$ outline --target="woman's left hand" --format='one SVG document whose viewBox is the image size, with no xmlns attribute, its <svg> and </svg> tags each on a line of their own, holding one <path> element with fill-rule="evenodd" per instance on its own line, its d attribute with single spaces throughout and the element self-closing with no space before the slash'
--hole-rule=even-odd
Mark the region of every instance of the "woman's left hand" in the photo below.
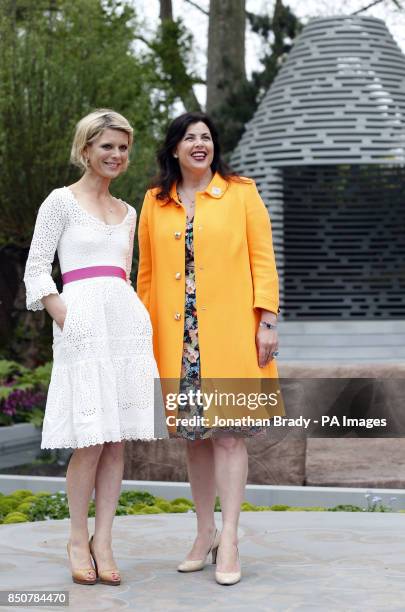
<svg viewBox="0 0 405 612">
<path fill-rule="evenodd" d="M 264 367 L 274 359 L 273 353 L 278 351 L 278 338 L 277 329 L 267 329 L 263 327 L 259 327 L 258 331 L 256 335 L 256 344 L 258 352 L 258 363 L 260 368 Z"/>
</svg>

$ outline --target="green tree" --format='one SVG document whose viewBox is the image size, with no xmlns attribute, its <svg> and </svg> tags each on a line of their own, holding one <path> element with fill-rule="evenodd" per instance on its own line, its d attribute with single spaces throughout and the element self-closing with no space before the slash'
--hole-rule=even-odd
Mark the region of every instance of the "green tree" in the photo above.
<svg viewBox="0 0 405 612">
<path fill-rule="evenodd" d="M 218 124 L 223 150 L 228 154 L 233 150 L 240 138 L 246 124 L 252 117 L 262 97 L 274 79 L 282 62 L 290 50 L 294 38 L 300 31 L 301 25 L 288 6 L 284 5 L 282 0 L 275 0 L 273 14 L 260 15 L 245 11 L 245 0 L 210 0 L 207 81 L 207 109 Z M 264 40 L 266 50 L 261 60 L 262 70 L 254 72 L 250 81 L 245 76 L 245 32 L 246 22 Z"/>
<path fill-rule="evenodd" d="M 193 72 L 189 64 L 189 59 L 192 48 L 192 36 L 184 26 L 181 19 L 173 19 L 172 0 L 160 0 L 160 25 L 153 41 L 147 43 L 160 61 L 162 78 L 167 82 L 174 96 L 173 101 L 179 97 L 187 111 L 199 111 L 200 107 L 198 100 L 193 90 L 193 85 L 201 81 Z"/>
<path fill-rule="evenodd" d="M 0 161 L 2 170 L 0 174 L 0 261 L 3 273 L 0 278 L 2 301 L 0 308 L 0 342 L 7 347 L 2 355 L 11 357 L 30 356 L 31 364 L 34 359 L 29 347 L 40 346 L 41 329 L 50 325 L 42 313 L 25 313 L 22 274 L 38 207 L 53 188 L 68 184 L 78 178 L 78 172 L 68 164 L 71 142 L 76 121 L 96 107 L 110 107 L 125 115 L 135 128 L 135 144 L 129 171 L 113 185 L 114 192 L 131 203 L 139 205 L 149 177 L 153 173 L 155 148 L 161 137 L 161 125 L 166 124 L 170 110 L 169 83 L 160 77 L 156 57 L 149 49 L 142 53 L 135 53 L 133 43 L 139 29 L 135 12 L 129 3 L 115 0 L 43 0 L 0 0 Z M 39 351 L 38 360 L 49 357 Z"/>
<path fill-rule="evenodd" d="M 252 83 L 255 91 L 256 103 L 257 104 L 270 86 L 277 74 L 281 65 L 286 58 L 292 46 L 294 39 L 301 31 L 302 25 L 289 7 L 283 4 L 282 0 L 276 0 L 274 7 L 273 15 L 258 15 L 248 12 L 247 17 L 253 32 L 257 33 L 266 42 L 266 51 L 261 59 L 263 70 L 254 72 L 252 76 Z"/>
<path fill-rule="evenodd" d="M 218 127 L 221 138 L 221 144 L 225 152 L 231 151 L 236 144 L 243 130 L 244 125 L 251 115 L 251 109 L 254 104 L 254 92 L 246 77 L 245 66 L 245 35 L 246 23 L 245 0 L 210 0 L 208 45 L 207 84 L 207 111 L 214 119 Z"/>
<path fill-rule="evenodd" d="M 0 241 L 27 246 L 38 206 L 51 189 L 74 179 L 77 173 L 68 163 L 70 146 L 75 124 L 80 117 L 96 107 L 111 107 L 127 116 L 135 128 L 134 160 L 128 173 L 115 188 L 130 201 L 142 193 L 152 161 L 155 144 L 160 135 L 159 126 L 168 114 L 164 84 L 156 75 L 155 59 L 151 53 L 135 56 L 131 48 L 137 25 L 133 8 L 116 0 L 105 2 L 98 0 L 51 0 L 32 3 L 24 0 L 1 0 L 0 5 L 0 156 L 2 171 L 0 175 L 0 203 L 2 218 Z"/>
</svg>

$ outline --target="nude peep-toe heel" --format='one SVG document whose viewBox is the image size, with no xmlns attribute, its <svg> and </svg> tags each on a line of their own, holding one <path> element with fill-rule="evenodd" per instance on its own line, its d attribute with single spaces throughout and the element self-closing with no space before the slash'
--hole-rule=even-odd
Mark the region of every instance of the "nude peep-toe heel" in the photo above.
<svg viewBox="0 0 405 612">
<path fill-rule="evenodd" d="M 220 572 L 216 571 L 215 576 L 216 582 L 221 585 L 232 585 L 238 583 L 241 579 L 241 568 L 238 572 Z M 237 558 L 240 566 L 240 561 L 238 547 L 237 550 Z"/>
<path fill-rule="evenodd" d="M 99 569 L 97 563 L 92 546 L 93 542 L 93 536 L 91 536 L 89 543 L 90 552 L 93 560 L 97 576 L 101 584 L 112 586 L 117 586 L 121 584 L 121 578 L 119 573 L 117 569 Z M 116 576 L 116 578 L 113 577 Z"/>
<path fill-rule="evenodd" d="M 220 537 L 220 532 L 216 529 L 212 544 L 209 549 L 204 559 L 194 560 L 185 560 L 177 566 L 177 571 L 186 573 L 187 572 L 191 572 L 198 571 L 203 569 L 206 563 L 206 558 L 210 552 L 212 556 L 212 563 L 215 564 L 216 562 L 217 553 Z"/>
<path fill-rule="evenodd" d="M 71 560 L 70 551 L 70 541 L 67 544 L 67 552 L 69 561 L 71 568 L 72 579 L 74 583 L 85 585 L 92 585 L 96 584 L 97 580 L 97 575 L 95 569 L 92 567 L 81 569 L 73 568 Z"/>
</svg>

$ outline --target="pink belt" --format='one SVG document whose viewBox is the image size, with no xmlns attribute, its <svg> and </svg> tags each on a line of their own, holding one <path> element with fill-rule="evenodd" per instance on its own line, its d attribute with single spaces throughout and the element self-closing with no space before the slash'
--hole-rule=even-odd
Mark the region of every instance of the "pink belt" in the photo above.
<svg viewBox="0 0 405 612">
<path fill-rule="evenodd" d="M 112 276 L 119 277 L 126 280 L 126 272 L 122 268 L 115 266 L 92 266 L 79 269 L 72 270 L 62 274 L 62 279 L 64 284 L 79 280 L 97 277 Z"/>
</svg>

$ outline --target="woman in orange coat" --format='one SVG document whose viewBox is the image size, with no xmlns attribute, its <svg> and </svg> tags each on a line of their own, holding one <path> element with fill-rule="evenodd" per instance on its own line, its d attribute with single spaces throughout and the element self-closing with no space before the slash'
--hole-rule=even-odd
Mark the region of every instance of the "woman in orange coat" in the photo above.
<svg viewBox="0 0 405 612">
<path fill-rule="evenodd" d="M 145 197 L 139 223 L 139 243 L 140 253 L 137 292 L 150 314 L 154 332 L 154 348 L 161 379 L 181 380 L 181 391 L 198 390 L 205 379 L 260 379 L 278 377 L 274 357 L 277 353 L 278 278 L 275 265 L 269 216 L 253 181 L 235 175 L 221 159 L 217 132 L 209 117 L 201 113 L 185 113 L 173 121 L 158 156 L 160 173 Z M 167 423 L 172 434 L 186 438 L 188 472 L 197 515 L 198 531 L 193 547 L 177 570 L 185 572 L 203 569 L 208 552 L 212 552 L 214 563 L 218 552 L 216 579 L 220 584 L 233 584 L 240 580 L 240 566 L 237 545 L 238 520 L 246 482 L 248 461 L 244 437 L 262 432 L 264 428 L 246 426 L 216 427 L 190 417 L 202 417 L 202 407 L 190 402 L 174 414 L 168 412 Z M 220 495 L 223 523 L 221 535 L 216 530 L 214 516 L 216 489 Z"/>
</svg>

